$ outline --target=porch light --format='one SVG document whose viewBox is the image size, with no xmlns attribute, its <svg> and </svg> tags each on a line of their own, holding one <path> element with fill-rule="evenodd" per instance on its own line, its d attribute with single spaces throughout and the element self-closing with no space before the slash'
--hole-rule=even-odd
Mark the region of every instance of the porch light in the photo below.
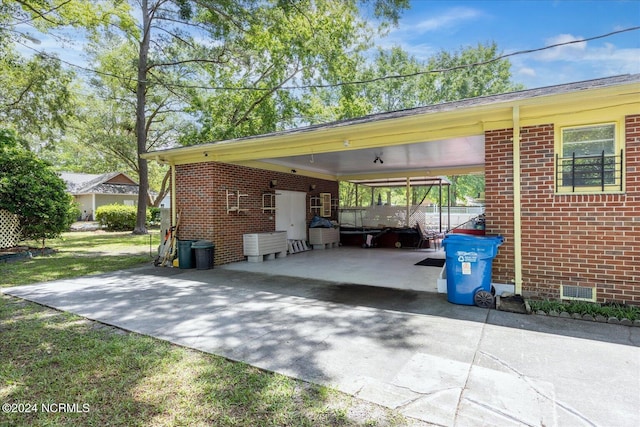
<svg viewBox="0 0 640 427">
<path fill-rule="evenodd" d="M 269 184 L 270 188 L 274 188 L 277 184 L 278 181 L 276 179 L 272 179 Z"/>
</svg>

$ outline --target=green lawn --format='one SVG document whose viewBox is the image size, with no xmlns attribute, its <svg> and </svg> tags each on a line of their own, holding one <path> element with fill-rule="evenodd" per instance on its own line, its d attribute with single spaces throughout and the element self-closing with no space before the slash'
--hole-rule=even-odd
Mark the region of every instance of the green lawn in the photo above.
<svg viewBox="0 0 640 427">
<path fill-rule="evenodd" d="M 40 256 L 40 250 L 36 249 L 32 251 L 36 256 L 26 261 L 4 263 L 0 263 L 0 287 L 14 286 L 101 273 L 133 267 L 145 263 L 150 263 L 156 255 L 160 239 L 158 232 L 147 235 L 134 235 L 130 233 L 82 232 L 63 233 L 61 238 L 46 241 L 46 246 L 57 251 L 56 254 Z M 24 242 L 20 245 L 34 247 L 40 247 L 39 242 Z"/>
<path fill-rule="evenodd" d="M 5 404 L 0 415 L 0 426 L 318 426 L 386 426 L 407 425 L 408 421 L 395 411 L 385 409 L 324 387 L 310 384 L 222 358 L 114 328 L 8 296 L 0 295 L 0 404 Z M 3 287 L 115 270 L 149 261 L 149 236 L 132 236 L 125 233 L 71 233 L 47 245 L 59 250 L 55 255 L 38 257 L 25 261 L 0 265 Z M 158 241 L 151 243 L 154 252 Z"/>
</svg>

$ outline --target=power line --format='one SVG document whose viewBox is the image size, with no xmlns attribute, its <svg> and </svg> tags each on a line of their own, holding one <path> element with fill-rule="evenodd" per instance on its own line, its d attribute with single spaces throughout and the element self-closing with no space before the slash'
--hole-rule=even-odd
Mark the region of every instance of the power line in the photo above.
<svg viewBox="0 0 640 427">
<path fill-rule="evenodd" d="M 356 81 L 346 82 L 341 82 L 333 84 L 325 84 L 309 85 L 298 87 L 298 89 L 317 88 L 327 88 L 358 84 L 364 84 L 387 80 L 419 76 L 419 75 L 436 74 L 463 69 L 486 65 L 514 56 L 538 52 L 562 46 L 586 42 L 599 39 L 605 38 L 622 33 L 640 29 L 640 25 L 600 35 L 582 39 L 558 43 L 538 48 L 526 50 L 522 50 L 499 56 L 488 60 L 446 68 L 421 71 L 407 74 L 385 76 Z M 288 87 L 283 87 L 283 89 L 291 89 Z"/>
<path fill-rule="evenodd" d="M 440 74 L 453 71 L 487 65 L 510 57 L 539 52 L 563 46 L 581 43 L 610 37 L 619 34 L 639 30 L 640 26 L 635 26 L 591 37 L 558 43 L 538 48 L 517 51 L 510 53 L 501 55 L 487 60 L 445 68 L 418 71 L 413 73 L 384 76 L 360 80 L 344 82 L 321 84 L 314 84 L 290 86 L 283 86 L 275 90 L 293 90 L 312 89 L 331 88 L 372 83 L 382 81 L 408 78 L 430 74 Z M 191 85 L 172 83 L 163 83 L 164 86 L 188 89 L 236 91 L 273 91 L 273 88 L 262 88 L 247 86 L 211 86 Z M 123 80 L 123 76 L 121 76 L 82 66 L 66 61 L 55 56 L 39 50 L 17 41 L 15 41 L 23 46 L 39 54 L 50 58 L 54 58 L 67 65 L 82 71 Z M 134 78 L 127 78 L 127 81 L 134 82 L 139 81 Z"/>
</svg>

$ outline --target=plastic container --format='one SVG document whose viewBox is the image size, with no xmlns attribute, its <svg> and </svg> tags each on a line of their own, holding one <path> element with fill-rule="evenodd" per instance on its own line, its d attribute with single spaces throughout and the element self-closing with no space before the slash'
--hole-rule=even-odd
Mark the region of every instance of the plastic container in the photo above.
<svg viewBox="0 0 640 427">
<path fill-rule="evenodd" d="M 196 241 L 194 240 L 178 240 L 177 248 L 178 250 L 178 260 L 180 269 L 188 269 L 195 268 L 196 266 L 195 250 L 192 248 L 192 244 Z"/>
<path fill-rule="evenodd" d="M 448 234 L 442 242 L 446 254 L 447 298 L 450 303 L 469 305 L 476 305 L 487 308 L 493 305 L 494 299 L 491 290 L 492 262 L 498 252 L 498 248 L 504 241 L 503 236 L 477 236 L 462 234 Z"/>
<path fill-rule="evenodd" d="M 191 247 L 195 250 L 196 268 L 198 270 L 203 270 L 212 269 L 214 266 L 214 256 L 215 246 L 212 242 L 204 240 L 200 240 L 193 243 Z"/>
</svg>

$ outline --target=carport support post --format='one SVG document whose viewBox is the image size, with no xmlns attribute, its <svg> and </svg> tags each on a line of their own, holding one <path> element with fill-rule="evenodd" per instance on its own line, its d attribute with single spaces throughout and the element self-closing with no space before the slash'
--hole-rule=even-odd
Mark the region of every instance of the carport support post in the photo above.
<svg viewBox="0 0 640 427">
<path fill-rule="evenodd" d="M 406 180 L 406 227 L 409 228 L 410 226 L 410 205 L 411 207 L 410 200 L 410 191 L 411 193 L 410 177 L 407 177 Z"/>
<path fill-rule="evenodd" d="M 518 296 L 522 294 L 522 277 L 521 226 L 521 177 L 520 170 L 521 166 L 520 151 L 520 119 L 519 106 L 513 106 L 513 112 L 513 180 L 514 229 L 514 270 L 515 292 Z"/>
<path fill-rule="evenodd" d="M 171 178 L 171 226 L 175 226 L 177 222 L 176 199 L 176 177 L 175 164 L 172 160 L 171 164 L 170 162 Z"/>
<path fill-rule="evenodd" d="M 451 193 L 450 189 L 451 187 L 450 182 L 447 186 L 447 196 L 448 210 L 447 231 L 451 231 Z M 442 184 L 442 179 L 440 181 Z M 442 230 L 439 231 L 442 232 Z"/>
<path fill-rule="evenodd" d="M 442 233 L 442 185 L 442 180 L 440 177 L 439 182 L 439 233 Z M 447 210 L 450 211 L 450 210 L 451 209 Z"/>
</svg>

